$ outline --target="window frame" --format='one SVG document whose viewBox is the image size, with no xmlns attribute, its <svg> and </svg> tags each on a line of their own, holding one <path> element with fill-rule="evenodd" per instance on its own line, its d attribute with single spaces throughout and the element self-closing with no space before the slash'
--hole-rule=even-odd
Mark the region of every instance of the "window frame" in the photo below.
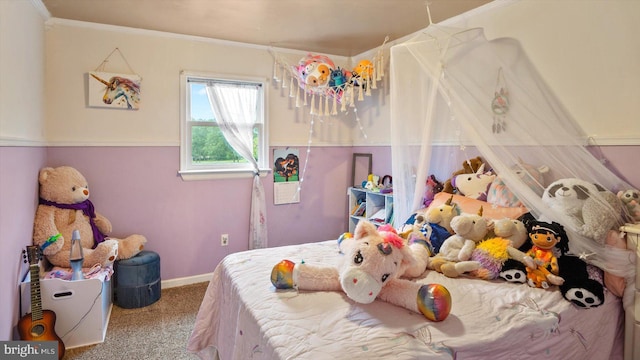
<svg viewBox="0 0 640 360">
<path fill-rule="evenodd" d="M 235 83 L 251 83 L 260 85 L 261 93 L 258 100 L 258 116 L 262 118 L 262 124 L 256 124 L 258 131 L 257 159 L 260 175 L 265 177 L 271 170 L 269 164 L 269 150 L 268 116 L 266 106 L 268 102 L 268 81 L 263 78 L 249 77 L 188 71 L 181 71 L 180 76 L 180 168 L 178 172 L 183 180 L 200 180 L 226 178 L 251 177 L 255 174 L 253 168 L 249 162 L 237 164 L 221 165 L 194 165 L 191 156 L 192 142 L 192 127 L 201 125 L 216 126 L 208 122 L 191 121 L 191 92 L 190 81 L 202 82 L 213 81 L 221 81 Z"/>
</svg>

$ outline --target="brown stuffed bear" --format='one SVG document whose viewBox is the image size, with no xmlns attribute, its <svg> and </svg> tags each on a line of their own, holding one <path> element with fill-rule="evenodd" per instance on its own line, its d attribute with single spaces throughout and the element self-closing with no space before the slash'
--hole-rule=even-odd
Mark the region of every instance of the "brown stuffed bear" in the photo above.
<svg viewBox="0 0 640 360">
<path fill-rule="evenodd" d="M 52 265 L 70 268 L 69 262 L 72 232 L 78 229 L 83 250 L 84 267 L 91 267 L 96 264 L 107 266 L 116 260 L 129 258 L 134 256 L 140 252 L 147 240 L 143 235 L 132 235 L 123 239 L 109 238 L 104 235 L 111 233 L 112 226 L 108 219 L 95 211 L 92 203 L 88 200 L 89 196 L 88 183 L 82 174 L 74 168 L 67 166 L 62 166 L 57 168 L 45 167 L 39 172 L 40 200 L 36 213 L 34 224 L 33 240 L 34 244 L 42 247 L 51 237 L 60 234 L 56 241 L 48 244 L 43 252 L 46 257 Z"/>
<path fill-rule="evenodd" d="M 484 162 L 480 156 L 476 157 L 463 162 L 462 165 L 463 168 L 452 173 L 452 176 L 444 182 L 442 192 L 453 194 L 456 192 L 452 184 L 452 180 L 456 175 L 465 174 L 472 174 L 477 172 L 480 167 Z M 487 169 L 490 167 L 486 164 L 485 167 Z"/>
</svg>

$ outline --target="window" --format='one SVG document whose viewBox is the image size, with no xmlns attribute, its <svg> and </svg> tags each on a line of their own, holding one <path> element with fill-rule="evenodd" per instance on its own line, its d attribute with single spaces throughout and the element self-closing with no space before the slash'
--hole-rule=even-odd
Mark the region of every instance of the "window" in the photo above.
<svg viewBox="0 0 640 360">
<path fill-rule="evenodd" d="M 211 75 L 182 72 L 181 77 L 181 123 L 180 174 L 185 180 L 194 179 L 250 175 L 254 174 L 254 167 L 251 161 L 240 154 L 230 143 L 234 143 L 234 137 L 239 137 L 252 142 L 251 155 L 258 165 L 261 173 L 268 171 L 268 137 L 265 110 L 267 84 L 265 80 L 238 78 L 225 78 Z M 210 96 L 207 92 L 207 87 L 214 88 L 218 98 L 233 95 L 237 108 L 227 103 L 218 103 L 216 111 L 212 110 Z M 231 122 L 232 130 L 214 115 L 222 113 L 231 114 L 226 120 Z M 225 131 L 232 131 L 233 135 L 224 136 Z"/>
</svg>

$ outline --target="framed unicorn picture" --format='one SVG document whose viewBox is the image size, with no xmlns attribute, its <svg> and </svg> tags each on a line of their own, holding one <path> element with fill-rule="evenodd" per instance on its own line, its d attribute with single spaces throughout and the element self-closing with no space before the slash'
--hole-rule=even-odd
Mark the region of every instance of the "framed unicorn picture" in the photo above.
<svg viewBox="0 0 640 360">
<path fill-rule="evenodd" d="M 141 77 L 135 74 L 122 74 L 102 72 L 90 72 L 88 78 L 88 106 L 93 107 L 122 108 L 132 110 L 138 110 L 140 101 L 140 89 Z"/>
</svg>

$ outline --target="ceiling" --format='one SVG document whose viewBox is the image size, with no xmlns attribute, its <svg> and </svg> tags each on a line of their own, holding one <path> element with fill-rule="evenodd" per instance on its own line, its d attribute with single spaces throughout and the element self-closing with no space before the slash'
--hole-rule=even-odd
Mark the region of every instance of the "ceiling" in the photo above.
<svg viewBox="0 0 640 360">
<path fill-rule="evenodd" d="M 432 23 L 437 23 L 490 2 L 490 0 L 325 0 L 318 1 L 300 0 L 41 0 L 52 17 L 189 35 L 343 56 L 354 56 L 381 45 L 387 35 L 390 42 L 429 26 L 428 5 Z"/>
</svg>

